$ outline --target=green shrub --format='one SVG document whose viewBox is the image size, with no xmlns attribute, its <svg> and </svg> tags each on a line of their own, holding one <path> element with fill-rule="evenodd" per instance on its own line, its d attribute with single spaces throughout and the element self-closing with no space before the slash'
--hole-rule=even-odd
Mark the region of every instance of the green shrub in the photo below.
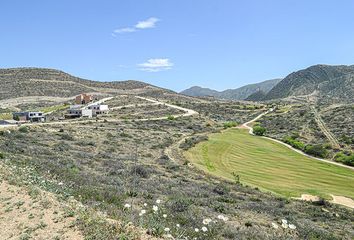
<svg viewBox="0 0 354 240">
<path fill-rule="evenodd" d="M 29 131 L 28 127 L 24 126 L 21 126 L 19 129 L 20 132 L 24 133 L 28 133 Z"/>
<path fill-rule="evenodd" d="M 238 125 L 237 122 L 231 121 L 227 122 L 225 122 L 223 126 L 224 128 L 225 129 L 233 127 L 236 127 Z"/>
<path fill-rule="evenodd" d="M 311 144 L 307 145 L 306 146 L 304 150 L 305 152 L 306 153 L 313 156 L 317 157 L 326 158 L 328 155 L 328 151 L 321 145 L 309 145 Z"/>
<path fill-rule="evenodd" d="M 297 149 L 304 150 L 305 148 L 305 144 L 302 142 L 298 140 L 297 140 L 293 137 L 286 137 L 283 139 L 283 143 L 284 142 L 288 144 Z"/>
<path fill-rule="evenodd" d="M 336 162 L 340 162 L 347 165 L 352 166 L 354 166 L 354 153 L 348 153 L 340 152 L 336 154 L 334 158 Z"/>
<path fill-rule="evenodd" d="M 263 136 L 265 134 L 266 130 L 267 129 L 261 126 L 257 125 L 258 126 L 254 126 L 253 129 L 253 133 L 258 136 Z"/>
<path fill-rule="evenodd" d="M 4 153 L 0 152 L 0 159 L 4 159 L 5 158 Z"/>
<path fill-rule="evenodd" d="M 175 118 L 173 115 L 169 115 L 168 114 L 167 119 L 171 121 L 176 119 Z"/>
</svg>

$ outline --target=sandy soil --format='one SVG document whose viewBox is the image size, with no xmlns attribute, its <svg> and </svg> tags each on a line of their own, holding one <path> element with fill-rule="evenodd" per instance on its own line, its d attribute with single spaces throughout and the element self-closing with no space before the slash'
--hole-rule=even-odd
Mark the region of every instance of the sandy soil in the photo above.
<svg viewBox="0 0 354 240">
<path fill-rule="evenodd" d="M 354 209 L 354 200 L 346 197 L 340 196 L 331 195 L 333 199 L 331 202 L 337 204 L 343 205 Z"/>
<path fill-rule="evenodd" d="M 68 212 L 51 194 L 37 190 L 33 190 L 30 192 L 22 187 L 11 185 L 7 182 L 0 179 L 0 219 L 1 239 L 74 239 L 72 240 L 83 239 L 83 236 L 73 223 L 76 220 Z"/>
<path fill-rule="evenodd" d="M 331 195 L 332 199 L 330 202 L 336 204 L 342 205 L 347 207 L 352 208 L 354 209 L 354 200 L 351 199 L 343 196 L 339 196 Z M 316 196 L 308 194 L 302 194 L 300 198 L 294 198 L 296 199 L 305 201 L 309 201 L 313 202 L 318 201 L 321 199 L 317 196 Z"/>
</svg>

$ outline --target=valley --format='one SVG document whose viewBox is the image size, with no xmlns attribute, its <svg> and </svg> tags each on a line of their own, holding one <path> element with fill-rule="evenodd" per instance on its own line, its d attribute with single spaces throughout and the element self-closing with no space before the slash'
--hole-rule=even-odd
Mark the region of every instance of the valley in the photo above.
<svg viewBox="0 0 354 240">
<path fill-rule="evenodd" d="M 353 193 L 354 174 L 352 168 L 334 160 L 339 153 L 346 154 L 352 150 L 352 107 L 349 103 L 320 105 L 315 102 L 309 105 L 306 97 L 278 99 L 270 101 L 248 101 L 186 96 L 165 89 L 135 81 L 107 83 L 79 79 L 55 69 L 22 69 L 0 70 L 0 78 L 5 84 L 1 91 L 1 117 L 11 118 L 13 111 L 43 111 L 46 115 L 46 122 L 0 125 L 0 167 L 9 173 L 3 183 L 10 187 L 18 186 L 24 189 L 38 188 L 44 194 L 53 194 L 56 206 L 72 202 L 77 203 L 70 208 L 70 223 L 75 229 L 75 233 L 88 239 L 146 239 L 169 238 L 169 233 L 177 238 L 220 239 L 350 239 L 353 235 L 351 224 L 354 220 L 350 206 Z M 74 104 L 75 94 L 88 89 L 98 102 L 109 105 L 110 113 L 88 118 L 64 119 L 69 108 Z M 305 156 L 281 144 L 263 137 L 250 135 L 245 123 L 252 127 L 260 126 L 266 129 L 264 136 L 291 144 L 298 143 L 304 153 L 311 146 L 319 144 L 326 150 L 325 163 Z M 18 236 L 27 234 L 31 237 L 39 236 L 47 227 L 57 229 L 55 222 L 27 233 L 25 229 L 15 231 Z M 338 140 L 339 148 L 334 148 L 319 125 L 319 121 Z M 303 194 L 318 196 L 318 200 L 312 202 L 299 200 Z M 26 94 L 10 90 L 15 86 L 25 86 Z M 286 218 L 295 228 L 280 227 Z M 33 86 L 26 81 L 27 77 L 37 83 Z M 64 237 L 66 233 L 58 231 L 58 237 Z M 350 201 L 345 205 L 336 204 L 344 201 Z M 65 89 L 54 92 L 52 88 Z M 333 112 L 341 114 L 332 118 Z M 198 230 L 207 227 L 205 232 Z"/>
</svg>

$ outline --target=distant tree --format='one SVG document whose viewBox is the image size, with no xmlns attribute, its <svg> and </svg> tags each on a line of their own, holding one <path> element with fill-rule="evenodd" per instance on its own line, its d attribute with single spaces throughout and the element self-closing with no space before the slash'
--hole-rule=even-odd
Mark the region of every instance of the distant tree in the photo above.
<svg viewBox="0 0 354 240">
<path fill-rule="evenodd" d="M 258 136 L 263 136 L 265 134 L 266 130 L 267 129 L 261 126 L 257 125 L 253 127 L 253 133 Z"/>
</svg>

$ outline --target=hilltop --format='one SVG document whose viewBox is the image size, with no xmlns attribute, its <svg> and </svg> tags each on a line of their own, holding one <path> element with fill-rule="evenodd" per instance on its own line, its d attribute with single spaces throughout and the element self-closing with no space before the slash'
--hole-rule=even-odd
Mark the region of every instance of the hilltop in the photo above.
<svg viewBox="0 0 354 240">
<path fill-rule="evenodd" d="M 171 92 L 151 85 L 143 82 L 133 80 L 108 82 L 95 81 L 79 78 L 59 70 L 40 68 L 11 68 L 9 69 L 0 69 L 0 82 L 1 86 L 0 93 L 0 99 L 6 99 L 22 97 L 35 96 L 66 97 L 72 97 L 81 93 L 85 92 L 110 94 L 115 93 L 124 93 L 127 89 L 131 92 L 138 93 L 157 91 Z"/>
</svg>

